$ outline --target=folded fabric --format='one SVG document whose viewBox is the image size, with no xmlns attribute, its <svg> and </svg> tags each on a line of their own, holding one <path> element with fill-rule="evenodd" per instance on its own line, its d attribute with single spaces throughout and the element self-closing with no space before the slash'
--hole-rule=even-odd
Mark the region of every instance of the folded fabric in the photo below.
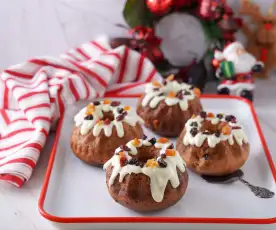
<svg viewBox="0 0 276 230">
<path fill-rule="evenodd" d="M 99 39 L 85 44 L 62 55 L 58 58 L 44 57 L 32 59 L 24 63 L 13 66 L 3 71 L 0 76 L 0 172 L 0 179 L 5 180 L 19 187 L 23 185 L 25 181 L 28 181 L 44 146 L 52 123 L 57 121 L 68 105 L 80 100 L 93 99 L 104 95 L 119 94 L 137 94 L 141 93 L 145 82 L 153 81 L 153 79 L 160 80 L 161 76 L 157 72 L 152 63 L 146 58 L 138 53 L 124 46 L 119 47 L 115 49 L 111 49 L 108 38 L 104 37 Z"/>
</svg>

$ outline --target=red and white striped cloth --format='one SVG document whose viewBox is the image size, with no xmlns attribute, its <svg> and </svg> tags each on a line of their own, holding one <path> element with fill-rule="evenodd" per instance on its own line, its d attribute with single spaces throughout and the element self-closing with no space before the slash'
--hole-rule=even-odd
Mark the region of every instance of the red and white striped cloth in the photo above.
<svg viewBox="0 0 276 230">
<path fill-rule="evenodd" d="M 142 56 L 138 53 L 124 46 L 114 49 L 110 49 L 108 38 L 102 38 L 85 44 L 68 52 L 58 58 L 46 57 L 32 59 L 24 63 L 13 66 L 3 71 L 0 76 L 0 172 L 0 179 L 5 180 L 19 187 L 23 185 L 25 181 L 28 181 L 44 146 L 52 123 L 57 120 L 64 111 L 67 105 L 83 99 L 92 99 L 98 97 L 102 97 L 105 93 L 110 94 L 134 94 L 141 93 L 143 89 L 144 83 L 161 78 L 150 61 Z"/>
</svg>

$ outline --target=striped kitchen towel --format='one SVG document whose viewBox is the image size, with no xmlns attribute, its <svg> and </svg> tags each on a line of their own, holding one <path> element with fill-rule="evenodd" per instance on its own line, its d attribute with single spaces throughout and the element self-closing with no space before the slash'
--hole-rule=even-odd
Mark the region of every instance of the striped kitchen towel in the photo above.
<svg viewBox="0 0 276 230">
<path fill-rule="evenodd" d="M 71 104 L 79 100 L 96 98 L 104 95 L 119 94 L 137 94 L 142 92 L 144 83 L 152 81 L 153 79 L 160 80 L 161 76 L 157 72 L 152 63 L 146 58 L 138 53 L 124 46 L 119 47 L 115 49 L 110 48 L 108 38 L 104 37 L 85 44 L 62 55 L 58 58 L 48 57 L 35 58 L 28 61 L 11 67 L 3 71 L 0 76 L 0 172 L 0 179 L 5 180 L 19 187 L 21 187 L 30 177 L 46 141 L 51 125 L 56 121 L 65 110 L 67 105 Z"/>
</svg>

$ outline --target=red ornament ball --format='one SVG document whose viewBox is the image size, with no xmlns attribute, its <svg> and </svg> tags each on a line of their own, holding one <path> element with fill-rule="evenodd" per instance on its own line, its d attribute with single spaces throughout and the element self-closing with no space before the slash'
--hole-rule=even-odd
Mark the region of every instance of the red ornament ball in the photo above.
<svg viewBox="0 0 276 230">
<path fill-rule="evenodd" d="M 173 4 L 173 0 L 147 0 L 146 2 L 147 6 L 150 10 L 153 13 L 158 15 L 162 15 L 166 13 L 172 6 Z"/>
</svg>

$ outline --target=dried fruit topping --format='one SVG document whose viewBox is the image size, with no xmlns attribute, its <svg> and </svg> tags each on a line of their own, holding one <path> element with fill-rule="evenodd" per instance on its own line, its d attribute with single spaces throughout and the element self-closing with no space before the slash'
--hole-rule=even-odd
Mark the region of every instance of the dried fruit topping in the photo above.
<svg viewBox="0 0 276 230">
<path fill-rule="evenodd" d="M 223 117 L 223 114 L 217 114 L 216 117 L 220 119 L 224 118 Z"/>
<path fill-rule="evenodd" d="M 210 132 L 208 131 L 204 131 L 203 134 L 208 135 L 210 135 Z"/>
<path fill-rule="evenodd" d="M 208 160 L 209 156 L 208 154 L 204 154 L 203 158 L 206 160 Z"/>
<path fill-rule="evenodd" d="M 198 127 L 198 123 L 197 122 L 193 122 L 192 121 L 191 126 Z"/>
<path fill-rule="evenodd" d="M 166 148 L 170 149 L 174 149 L 174 144 L 172 143 Z"/>
<path fill-rule="evenodd" d="M 143 162 L 139 162 L 139 165 L 142 169 L 144 167 L 144 163 Z"/>
<path fill-rule="evenodd" d="M 163 160 L 164 159 L 160 157 L 160 159 L 159 157 L 157 161 L 159 165 L 161 168 L 166 168 L 167 167 L 167 163 Z"/>
<path fill-rule="evenodd" d="M 241 129 L 241 127 L 237 126 L 232 127 L 233 130 Z"/>
<path fill-rule="evenodd" d="M 167 81 L 165 80 L 161 83 L 165 86 L 167 85 Z"/>
<path fill-rule="evenodd" d="M 117 122 L 118 121 L 122 121 L 124 119 L 124 115 L 122 114 L 116 117 Z"/>
<path fill-rule="evenodd" d="M 156 143 L 156 138 L 152 138 L 148 141 L 153 145 Z"/>
<path fill-rule="evenodd" d="M 138 146 L 140 143 L 139 139 L 137 138 L 135 138 L 132 142 L 132 143 L 134 146 Z"/>
<path fill-rule="evenodd" d="M 153 81 L 152 84 L 153 86 L 159 88 L 163 86 L 157 81 Z"/>
<path fill-rule="evenodd" d="M 198 97 L 200 97 L 201 93 L 200 89 L 198 88 L 194 88 L 193 90 L 195 95 Z"/>
<path fill-rule="evenodd" d="M 93 104 L 89 104 L 86 108 L 86 115 L 88 115 L 92 114 L 95 110 L 95 106 Z"/>
<path fill-rule="evenodd" d="M 220 137 L 220 131 L 218 130 L 215 131 L 215 136 L 218 137 Z"/>
<path fill-rule="evenodd" d="M 85 117 L 84 120 L 93 120 L 93 115 L 89 115 Z"/>
<path fill-rule="evenodd" d="M 119 154 L 120 157 L 125 157 L 125 153 L 122 151 L 120 151 Z"/>
<path fill-rule="evenodd" d="M 207 117 L 212 118 L 216 117 L 215 116 L 213 113 L 209 113 L 208 112 Z"/>
<path fill-rule="evenodd" d="M 166 149 L 166 156 L 175 156 L 176 155 L 176 151 L 173 149 Z"/>
<path fill-rule="evenodd" d="M 130 106 L 126 106 L 125 105 L 124 110 L 128 111 L 132 108 Z"/>
<path fill-rule="evenodd" d="M 191 118 L 195 118 L 196 116 L 194 113 Z"/>
<path fill-rule="evenodd" d="M 155 159 L 151 159 L 146 162 L 146 167 L 149 167 L 154 168 L 158 166 L 158 164 L 156 160 Z"/>
<path fill-rule="evenodd" d="M 126 165 L 127 165 L 128 161 L 125 155 L 124 157 L 120 157 L 120 166 L 122 167 Z"/>
<path fill-rule="evenodd" d="M 207 113 L 205 111 L 201 111 L 200 114 L 201 119 L 202 118 L 206 118 L 207 117 Z"/>
<path fill-rule="evenodd" d="M 122 114 L 124 116 L 126 116 L 128 114 L 127 111 L 123 111 Z"/>
<path fill-rule="evenodd" d="M 124 110 L 123 108 L 119 108 L 118 107 L 117 112 L 121 114 Z"/>
<path fill-rule="evenodd" d="M 104 120 L 104 124 L 106 125 L 109 125 L 111 122 L 108 118 Z"/>
<path fill-rule="evenodd" d="M 185 90 L 184 95 L 191 95 L 191 93 L 189 91 Z"/>
<path fill-rule="evenodd" d="M 103 102 L 103 104 L 106 104 L 104 105 L 109 104 L 111 103 L 111 100 L 107 99 L 106 98 Z"/>
<path fill-rule="evenodd" d="M 128 164 L 132 165 L 136 165 L 138 163 L 137 159 L 133 158 L 131 158 L 128 162 Z"/>
<path fill-rule="evenodd" d="M 226 121 L 229 122 L 233 120 L 236 120 L 236 117 L 232 115 L 227 115 L 225 118 Z"/>
<path fill-rule="evenodd" d="M 169 142 L 169 140 L 167 138 L 161 137 L 156 141 L 159 143 L 160 143 L 164 144 Z"/>
<path fill-rule="evenodd" d="M 158 128 L 159 122 L 158 120 L 154 120 L 153 123 L 154 128 L 157 129 Z"/>
<path fill-rule="evenodd" d="M 191 129 L 190 132 L 192 136 L 196 136 L 198 132 L 197 127 L 196 129 L 195 127 Z"/>
<path fill-rule="evenodd" d="M 121 148 L 121 149 L 128 152 L 128 151 L 132 151 L 131 150 L 128 146 L 124 145 L 123 145 L 119 147 Z"/>
<path fill-rule="evenodd" d="M 160 94 L 157 95 L 159 96 L 164 96 L 164 93 L 160 93 Z"/>
<path fill-rule="evenodd" d="M 99 101 L 95 101 L 92 103 L 96 106 L 100 105 L 101 103 Z"/>
<path fill-rule="evenodd" d="M 102 120 L 100 120 L 98 121 L 97 122 L 98 125 L 103 125 L 104 123 L 104 121 Z"/>
<path fill-rule="evenodd" d="M 222 129 L 223 136 L 224 135 L 230 135 L 232 130 L 230 126 L 229 125 L 225 125 Z"/>
<path fill-rule="evenodd" d="M 184 98 L 183 93 L 182 91 L 179 91 L 176 95 L 177 98 L 181 100 Z"/>
<path fill-rule="evenodd" d="M 159 88 L 153 88 L 153 91 L 159 91 Z"/>
<path fill-rule="evenodd" d="M 142 139 L 145 140 L 147 139 L 147 136 L 143 134 L 143 135 Z"/>
<path fill-rule="evenodd" d="M 235 117 L 233 119 L 232 117 L 231 123 L 237 123 L 237 121 Z"/>
<path fill-rule="evenodd" d="M 173 81 L 174 79 L 174 75 L 173 74 L 169 75 L 166 79 L 168 81 Z"/>
<path fill-rule="evenodd" d="M 166 158 L 167 157 L 166 153 L 162 153 L 160 154 L 161 158 Z"/>
<path fill-rule="evenodd" d="M 176 93 L 174 91 L 170 91 L 167 96 L 167 97 L 172 98 L 176 97 Z"/>
<path fill-rule="evenodd" d="M 110 105 L 113 107 L 119 106 L 121 103 L 122 102 L 116 101 L 112 101 Z"/>
</svg>

